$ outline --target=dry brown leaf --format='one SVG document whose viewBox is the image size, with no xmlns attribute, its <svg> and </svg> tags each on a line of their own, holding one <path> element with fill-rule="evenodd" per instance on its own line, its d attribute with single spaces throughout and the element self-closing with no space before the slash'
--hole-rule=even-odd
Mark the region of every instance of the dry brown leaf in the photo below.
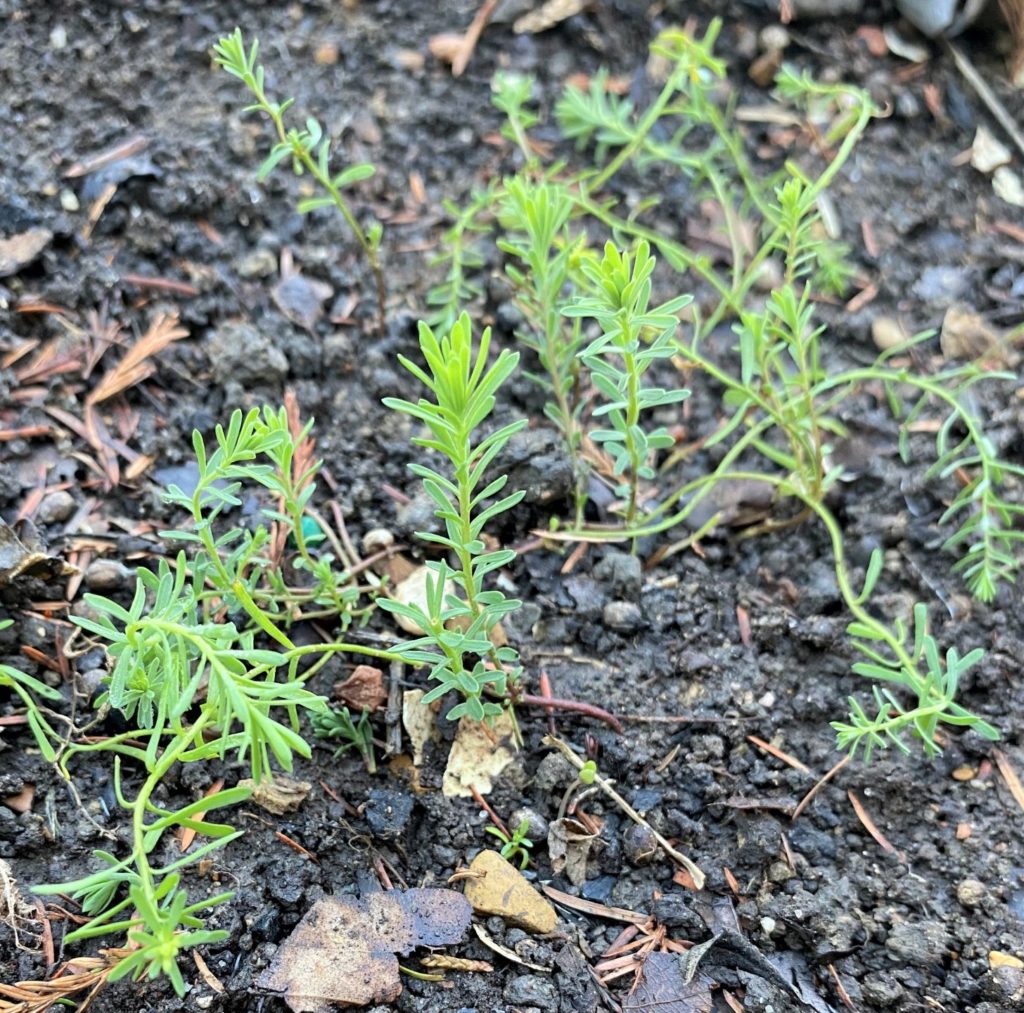
<svg viewBox="0 0 1024 1013">
<path fill-rule="evenodd" d="M 147 330 L 129 349 L 117 365 L 106 373 L 96 388 L 91 391 L 86 400 L 87 405 L 96 405 L 126 390 L 151 376 L 155 370 L 155 365 L 149 360 L 174 341 L 188 336 L 188 330 L 179 325 L 177 314 L 157 314 Z"/>
<path fill-rule="evenodd" d="M 79 573 L 78 569 L 59 557 L 49 555 L 32 522 L 24 519 L 12 527 L 0 518 L 0 586 L 12 583 L 20 578 L 31 577 L 47 581 Z"/>
<path fill-rule="evenodd" d="M 410 690 L 403 693 L 402 721 L 413 750 L 412 763 L 417 767 L 423 764 L 425 748 L 428 742 L 441 740 L 437 724 L 437 714 L 431 706 L 422 704 L 422 699 L 425 694 L 424 690 Z"/>
<path fill-rule="evenodd" d="M 278 950 L 269 968 L 256 980 L 259 987 L 281 995 L 294 1013 L 330 1013 L 337 1006 L 357 1006 L 395 1001 L 402 991 L 397 954 L 406 954 L 420 946 L 438 947 L 460 942 L 471 921 L 471 907 L 461 894 L 448 889 L 411 889 L 370 895 L 362 900 L 346 897 L 330 897 L 315 903 Z"/>
<path fill-rule="evenodd" d="M 0 277 L 5 277 L 16 273 L 23 267 L 31 263 L 46 247 L 53 240 L 53 234 L 49 230 L 41 228 L 33 228 L 5 239 L 0 239 Z"/>
<path fill-rule="evenodd" d="M 712 1008 L 711 979 L 699 971 L 692 981 L 686 982 L 678 956 L 672 953 L 652 952 L 645 958 L 637 987 L 622 1003 L 623 1013 L 645 1013 L 656 1009 L 660 1013 L 708 1013 Z"/>
<path fill-rule="evenodd" d="M 348 707 L 360 712 L 364 709 L 373 712 L 386 703 L 388 693 L 384 687 L 382 670 L 369 665 L 357 665 L 347 680 L 337 682 L 334 687 L 334 696 Z"/>
</svg>

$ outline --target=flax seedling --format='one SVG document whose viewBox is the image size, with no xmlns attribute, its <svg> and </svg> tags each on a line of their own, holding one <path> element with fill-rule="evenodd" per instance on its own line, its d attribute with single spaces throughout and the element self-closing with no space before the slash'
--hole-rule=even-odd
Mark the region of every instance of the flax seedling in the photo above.
<svg viewBox="0 0 1024 1013">
<path fill-rule="evenodd" d="M 520 869 L 525 870 L 529 864 L 530 858 L 530 851 L 535 843 L 528 837 L 529 827 L 528 819 L 523 819 L 511 834 L 497 826 L 489 826 L 485 828 L 485 832 L 497 838 L 502 844 L 499 854 L 510 862 L 518 860 L 520 865 Z"/>
<path fill-rule="evenodd" d="M 852 616 L 851 643 L 861 653 L 871 650 L 855 671 L 880 683 L 871 714 L 856 705 L 849 721 L 837 724 L 843 747 L 861 751 L 918 739 L 927 755 L 934 755 L 936 724 L 968 725 L 989 738 L 995 730 L 955 702 L 958 679 L 980 659 L 974 651 L 940 656 L 933 640 L 910 635 L 898 621 L 881 622 L 847 575 L 841 533 L 825 502 L 843 472 L 833 464 L 833 446 L 844 434 L 842 404 L 869 384 L 882 389 L 902 425 L 899 450 L 909 460 L 911 426 L 937 404 L 943 412 L 930 479 L 964 478 L 940 522 L 957 524 L 944 545 L 961 556 L 956 563 L 974 596 L 988 602 L 1019 568 L 1023 508 L 1004 493 L 1007 481 L 1024 477 L 1024 469 L 998 455 L 972 402 L 974 384 L 999 377 L 972 365 L 952 366 L 927 376 L 888 353 L 871 366 L 842 370 L 823 368 L 824 332 L 814 319 L 814 291 L 842 292 L 851 277 L 844 246 L 830 236 L 821 215 L 826 194 L 877 111 L 865 92 L 842 84 L 825 84 L 783 66 L 777 80 L 778 98 L 806 113 L 831 153 L 816 175 L 790 162 L 773 174 L 753 169 L 719 86 L 726 67 L 712 52 L 720 24 L 715 21 L 701 40 L 672 29 L 656 38 L 651 51 L 667 69 L 657 98 L 646 108 L 608 92 L 605 75 L 594 75 L 589 88 L 568 87 L 554 111 L 564 136 L 590 157 L 577 166 L 545 165 L 528 133 L 539 119 L 531 106 L 533 82 L 502 78 L 495 85 L 495 103 L 507 116 L 506 132 L 526 161 L 523 171 L 479 195 L 459 216 L 449 259 L 463 292 L 474 289 L 471 262 L 480 262 L 481 236 L 498 225 L 498 247 L 507 253 L 527 321 L 527 344 L 545 334 L 545 301 L 521 295 L 542 291 L 537 282 L 515 276 L 536 261 L 516 195 L 550 189 L 569 205 L 555 250 L 566 249 L 570 223 L 581 237 L 603 231 L 613 239 L 619 259 L 654 254 L 680 277 L 676 287 L 700 292 L 701 313 L 694 312 L 689 340 L 672 335 L 664 349 L 721 390 L 725 417 L 718 429 L 699 440 L 702 451 L 713 448 L 719 463 L 710 473 L 659 493 L 642 511 L 639 482 L 654 480 L 652 446 L 630 420 L 640 418 L 635 370 L 607 333 L 619 334 L 614 273 L 626 274 L 607 254 L 602 262 L 579 241 L 557 297 L 576 313 L 586 299 L 603 335 L 583 352 L 580 384 L 593 383 L 602 399 L 592 417 L 610 416 L 608 426 L 591 434 L 608 448 L 623 478 L 623 524 L 555 532 L 552 537 L 616 540 L 668 533 L 689 520 L 719 482 L 742 474 L 774 487 L 778 507 L 764 531 L 818 517 L 833 538 L 837 579 Z M 727 268 L 687 245 L 672 228 L 675 215 L 660 214 L 658 196 L 645 196 L 624 214 L 606 188 L 627 167 L 644 177 L 650 171 L 677 173 L 693 197 L 716 205 L 714 220 L 728 247 Z M 731 318 L 737 344 L 731 361 L 707 353 L 705 340 Z M 661 551 L 662 556 L 685 548 L 715 523 L 714 517 Z M 756 293 L 770 264 L 782 281 L 766 299 Z M 660 463 L 666 477 L 677 462 L 671 452 Z M 662 267 L 659 284 L 671 284 Z"/>
<path fill-rule="evenodd" d="M 236 28 L 232 34 L 221 38 L 214 48 L 214 61 L 231 75 L 241 80 L 256 99 L 245 111 L 260 111 L 270 119 L 278 139 L 258 171 L 257 178 L 263 180 L 281 163 L 290 159 L 297 175 L 307 171 L 324 192 L 321 196 L 306 198 L 298 202 L 297 209 L 302 215 L 326 207 L 334 207 L 342 216 L 361 248 L 373 274 L 376 290 L 378 325 L 382 334 L 385 330 L 386 290 L 380 255 L 382 228 L 377 222 L 364 229 L 345 198 L 344 190 L 373 175 L 375 168 L 369 163 L 354 164 L 335 174 L 331 168 L 331 142 L 318 120 L 312 117 L 306 119 L 304 129 L 286 126 L 285 114 L 294 101 L 290 98 L 282 102 L 274 101 L 266 95 L 264 67 L 256 62 L 260 45 L 255 39 L 247 50 L 240 28 Z"/>
<path fill-rule="evenodd" d="M 655 478 L 652 454 L 673 445 L 674 440 L 663 425 L 649 430 L 640 423 L 643 412 L 681 402 L 690 395 L 687 389 L 670 390 L 642 385 L 644 376 L 655 362 L 670 358 L 675 352 L 673 337 L 679 321 L 675 314 L 693 300 L 687 294 L 654 307 L 650 305 L 655 260 L 646 241 L 639 244 L 634 254 L 620 251 L 609 241 L 599 262 L 585 260 L 581 268 L 589 283 L 589 292 L 562 311 L 569 317 L 594 319 L 600 327 L 600 335 L 577 353 L 604 400 L 593 414 L 606 417 L 610 428 L 592 429 L 589 437 L 612 454 L 614 474 L 624 479 L 616 491 L 627 500 L 623 518 L 627 526 L 636 522 L 640 508 L 640 482 Z"/>
<path fill-rule="evenodd" d="M 67 736 L 60 736 L 37 701 L 59 699 L 57 691 L 13 669 L 0 668 L 0 684 L 12 687 L 27 706 L 30 726 L 41 751 L 70 780 L 70 764 L 83 753 L 112 754 L 115 798 L 131 817 L 131 841 L 126 855 L 95 851 L 98 868 L 80 879 L 36 888 L 42 894 L 70 894 L 80 905 L 86 920 L 64 938 L 68 942 L 113 934 L 125 934 L 128 945 L 108 978 L 167 975 L 180 995 L 186 987 L 177 963 L 184 949 L 225 939 L 227 933 L 205 929 L 201 912 L 230 900 L 230 892 L 194 900 L 186 883 L 190 867 L 241 835 L 229 825 L 209 821 L 203 814 L 245 802 L 249 788 L 225 788 L 174 810 L 156 803 L 159 789 L 174 765 L 234 758 L 247 765 L 255 782 L 270 777 L 273 765 L 291 771 L 297 756 L 310 757 L 310 746 L 299 730 L 301 714 L 325 715 L 328 705 L 304 685 L 331 656 L 343 651 L 396 660 L 395 654 L 341 641 L 295 645 L 288 632 L 300 618 L 334 616 L 344 628 L 358 613 L 359 589 L 332 552 L 315 553 L 303 531 L 318 466 L 307 454 L 308 426 L 293 432 L 285 409 L 234 412 L 227 427 L 217 427 L 212 448 L 197 432 L 193 438 L 198 474 L 194 490 L 170 489 L 167 500 L 184 508 L 192 523 L 167 535 L 189 545 L 193 555 L 160 562 L 155 572 L 140 568 L 133 600 L 126 606 L 100 595 L 85 595 L 91 613 L 74 621 L 104 646 L 113 664 L 96 707 L 117 709 L 129 728 L 114 736 L 96 739 L 70 724 Z M 242 485 L 264 489 L 276 505 L 263 511 L 266 523 L 244 530 L 224 525 L 225 512 L 240 505 Z M 309 583 L 291 587 L 268 553 L 275 523 L 294 548 L 293 569 Z M 167 835 L 184 828 L 208 839 L 183 856 L 160 865 L 153 859 Z M 368 737 L 368 724 L 363 719 L 353 728 L 357 736 Z M 140 778 L 134 795 L 126 788 L 129 777 Z M 121 774 L 124 759 L 132 761 L 132 775 Z"/>
<path fill-rule="evenodd" d="M 575 261 L 581 256 L 586 237 L 571 240 L 567 226 L 574 204 L 563 186 L 532 182 L 517 177 L 505 182 L 506 195 L 498 213 L 504 233 L 497 246 L 510 257 L 505 270 L 515 289 L 528 326 L 517 332 L 517 338 L 537 355 L 544 374 L 529 374 L 550 396 L 543 410 L 560 432 L 575 470 L 574 495 L 576 524 L 581 525 L 587 498 L 588 467 L 581 454 L 583 432 L 580 417 L 585 403 L 580 388 L 581 365 L 578 355 L 584 339 L 580 319 L 567 320 L 565 314 L 571 299 L 571 280 Z"/>
<path fill-rule="evenodd" d="M 475 347 L 469 317 L 463 313 L 447 336 L 437 337 L 428 325 L 420 324 L 419 344 L 427 369 L 402 356 L 401 363 L 431 396 L 414 402 L 386 397 L 384 404 L 424 425 L 430 435 L 413 438 L 416 445 L 440 454 L 447 464 L 447 474 L 419 462 L 408 465 L 435 504 L 435 515 L 444 522 L 445 534 L 419 533 L 419 537 L 442 547 L 457 561 L 453 567 L 445 560 L 430 563 L 425 606 L 380 598 L 379 607 L 412 621 L 425 635 L 395 648 L 406 662 L 430 665 L 430 677 L 438 683 L 422 698 L 425 704 L 455 691 L 462 699 L 446 713 L 451 721 L 466 715 L 477 720 L 499 716 L 503 707 L 485 696 L 490 693 L 505 697 L 509 680 L 518 678 L 517 653 L 511 648 L 494 646 L 494 628 L 521 604 L 496 589 L 485 589 L 484 576 L 514 561 L 513 549 L 487 550 L 483 537 L 485 526 L 521 500 L 521 490 L 497 498 L 507 484 L 506 474 L 485 483 L 486 472 L 511 437 L 526 425 L 525 419 L 513 422 L 481 437 L 478 431 L 493 411 L 497 391 L 518 365 L 518 354 L 503 350 L 489 366 L 490 331 L 486 329 Z M 451 593 L 453 584 L 463 597 Z"/>
</svg>

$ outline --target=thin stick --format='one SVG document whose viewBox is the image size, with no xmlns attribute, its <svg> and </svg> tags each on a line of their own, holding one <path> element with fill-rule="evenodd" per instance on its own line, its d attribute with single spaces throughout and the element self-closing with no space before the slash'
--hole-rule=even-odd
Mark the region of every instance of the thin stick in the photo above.
<svg viewBox="0 0 1024 1013">
<path fill-rule="evenodd" d="M 610 783 L 599 775 L 594 775 L 594 782 L 607 796 L 613 800 L 630 819 L 649 830 L 668 855 L 686 869 L 692 878 L 697 889 L 703 889 L 705 876 L 701 869 L 690 859 L 676 849 L 658 832 L 612 787 Z M 559 750 L 577 770 L 582 770 L 585 762 L 579 758 L 565 742 L 553 736 L 545 736 L 542 742 Z"/>
</svg>

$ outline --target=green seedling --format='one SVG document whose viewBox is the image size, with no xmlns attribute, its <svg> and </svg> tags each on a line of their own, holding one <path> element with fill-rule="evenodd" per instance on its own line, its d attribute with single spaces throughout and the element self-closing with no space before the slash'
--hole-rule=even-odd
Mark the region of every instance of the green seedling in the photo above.
<svg viewBox="0 0 1024 1013">
<path fill-rule="evenodd" d="M 246 765 L 256 782 L 271 777 L 272 766 L 291 771 L 296 756 L 310 757 L 310 747 L 299 731 L 301 711 L 325 716 L 326 701 L 304 685 L 331 656 L 344 651 L 396 661 L 396 654 L 341 641 L 296 646 L 289 637 L 290 626 L 299 619 L 333 617 L 343 629 L 363 611 L 357 607 L 359 590 L 332 553 L 314 554 L 307 525 L 318 464 L 306 460 L 308 426 L 293 435 L 284 409 L 235 412 L 226 428 L 218 427 L 212 447 L 196 432 L 193 441 L 199 473 L 194 490 L 170 489 L 167 501 L 183 508 L 191 523 L 166 535 L 191 548 L 152 571 L 139 569 L 135 593 L 127 606 L 96 594 L 84 596 L 91 614 L 73 620 L 105 647 L 112 665 L 96 707 L 117 709 L 129 727 L 118 735 L 96 739 L 64 719 L 69 731 L 60 736 L 38 700 L 58 700 L 59 692 L 7 666 L 0 669 L 0 684 L 12 688 L 27 708 L 29 725 L 42 752 L 70 781 L 70 764 L 81 754 L 110 753 L 116 799 L 130 815 L 131 837 L 126 855 L 96 850 L 97 870 L 75 881 L 36 887 L 38 893 L 71 895 L 88 919 L 64 938 L 68 942 L 115 934 L 126 935 L 128 947 L 109 978 L 167 975 L 180 995 L 186 988 L 176 962 L 184 949 L 225 939 L 227 932 L 206 930 L 199 912 L 230 900 L 230 892 L 193 900 L 186 880 L 190 867 L 241 835 L 229 825 L 211 822 L 203 814 L 245 802 L 249 788 L 229 787 L 173 810 L 155 801 L 172 766 L 233 758 Z M 223 524 L 226 512 L 240 505 L 242 485 L 263 489 L 275 504 L 264 511 L 265 523 L 244 530 Z M 153 861 L 166 835 L 185 827 L 207 841 L 163 865 Z M 270 554 L 275 525 L 293 550 L 292 568 L 308 581 L 303 587 L 288 584 Z M 354 729 L 357 736 L 369 730 L 362 719 Z M 125 788 L 128 780 L 139 780 L 134 795 Z"/>
<path fill-rule="evenodd" d="M 974 407 L 973 386 L 1000 377 L 969 364 L 926 375 L 886 354 L 870 367 L 824 369 L 825 333 L 814 319 L 814 291 L 842 293 L 850 277 L 845 248 L 830 236 L 822 212 L 830 187 L 877 111 L 865 91 L 845 85 L 821 83 L 783 66 L 777 80 L 777 97 L 807 115 L 831 151 L 816 175 L 790 162 L 772 174 L 754 170 L 720 87 L 726 66 L 713 52 L 721 22 L 715 21 L 701 40 L 673 28 L 656 38 L 651 51 L 667 69 L 660 92 L 646 109 L 609 93 L 600 73 L 586 90 L 570 86 L 554 107 L 563 134 L 584 156 L 580 166 L 542 163 L 529 133 L 541 120 L 532 107 L 534 81 L 505 74 L 494 80 L 494 103 L 506 116 L 505 134 L 522 153 L 523 170 L 480 193 L 455 218 L 445 259 L 449 275 L 431 298 L 440 316 L 451 315 L 456 299 L 476 290 L 472 265 L 482 261 L 481 242 L 494 230 L 528 323 L 520 335 L 539 357 L 552 398 L 549 413 L 564 435 L 589 430 L 588 406 L 556 393 L 596 388 L 599 396 L 589 419 L 607 416 L 609 425 L 590 432 L 612 455 L 626 505 L 621 527 L 581 528 L 578 495 L 575 526 L 552 523 L 556 537 L 614 541 L 668 533 L 687 521 L 720 481 L 743 475 L 772 485 L 778 508 L 766 531 L 817 516 L 830 533 L 843 600 L 852 614 L 851 643 L 874 652 L 854 670 L 884 685 L 870 719 L 861 707 L 838 727 L 842 747 L 854 750 L 919 739 L 927 755 L 936 753 L 936 724 L 968 725 L 989 738 L 996 729 L 960 708 L 954 698 L 961 671 L 981 660 L 975 651 L 939 658 L 937 648 L 912 649 L 903 622 L 877 619 L 870 608 L 876 562 L 859 592 L 847 570 L 841 531 L 825 500 L 843 472 L 832 464 L 834 443 L 845 435 L 839 408 L 868 384 L 881 388 L 902 424 L 899 451 L 909 460 L 911 426 L 936 404 L 944 412 L 929 478 L 966 477 L 941 520 L 959 525 L 945 541 L 974 596 L 989 602 L 1018 569 L 1023 507 L 1002 492 L 1007 480 L 1024 478 L 1024 468 L 1000 458 Z M 644 402 L 641 356 L 676 357 L 723 394 L 724 421 L 701 441 L 702 450 L 714 448 L 718 463 L 711 471 L 672 489 L 672 465 L 668 436 L 640 425 Z M 655 195 L 620 213 L 606 186 L 627 167 L 643 178 L 655 171 L 684 177 L 691 199 L 713 201 L 730 257 L 725 269 L 680 239 Z M 677 275 L 676 289 L 702 290 L 701 313 L 692 308 L 688 340 L 675 333 L 674 313 L 685 299 L 669 299 L 664 321 L 636 332 L 629 320 L 648 311 L 633 299 L 640 285 L 672 285 L 671 278 L 653 272 L 653 254 Z M 552 325 L 552 306 L 573 321 L 590 318 L 600 326 L 600 336 L 578 352 L 577 373 L 565 371 L 566 351 L 578 334 Z M 737 345 L 731 362 L 707 353 L 705 340 L 728 319 L 734 321 Z M 661 551 L 663 556 L 687 547 L 717 522 L 714 518 Z M 757 293 L 770 265 L 781 280 L 767 298 Z M 589 238 L 603 231 L 611 240 L 602 258 L 588 248 Z M 643 511 L 640 481 L 663 485 Z M 586 473 L 578 438 L 566 439 L 580 475 Z M 669 400 L 685 397 L 683 390 L 665 390 Z"/>
<path fill-rule="evenodd" d="M 606 417 L 610 427 L 590 431 L 592 441 L 603 445 L 613 458 L 613 473 L 626 479 L 616 491 L 627 500 L 624 517 L 627 526 L 636 523 L 640 506 L 640 483 L 654 478 L 653 453 L 672 446 L 675 441 L 663 426 L 647 431 L 641 424 L 641 413 L 680 402 L 691 394 L 687 389 L 670 390 L 643 386 L 643 376 L 655 362 L 672 357 L 675 347 L 673 339 L 678 322 L 675 314 L 693 300 L 685 295 L 651 308 L 650 304 L 655 261 L 646 242 L 639 243 L 635 255 L 620 252 L 609 242 L 600 262 L 584 262 L 582 270 L 590 284 L 590 292 L 562 311 L 568 316 L 595 319 L 601 328 L 601 335 L 577 353 L 604 400 L 592 414 Z"/>
<path fill-rule="evenodd" d="M 297 209 L 302 215 L 326 207 L 333 207 L 340 213 L 365 254 L 375 280 L 379 330 L 383 333 L 385 329 L 386 295 L 384 277 L 379 255 L 382 232 L 379 222 L 364 229 L 345 198 L 344 190 L 373 175 L 375 170 L 370 163 L 358 163 L 336 173 L 331 169 L 331 141 L 318 120 L 312 117 L 306 119 L 304 129 L 286 126 L 285 113 L 293 103 L 293 99 L 277 102 L 270 99 L 265 92 L 265 75 L 263 66 L 257 63 L 259 44 L 255 39 L 247 50 L 240 28 L 236 28 L 231 35 L 222 37 L 214 47 L 214 61 L 231 75 L 242 80 L 256 101 L 244 110 L 262 112 L 270 119 L 278 139 L 258 171 L 258 179 L 264 179 L 282 162 L 290 159 L 296 174 L 308 172 L 324 192 L 321 196 L 306 198 L 298 202 Z"/>
<path fill-rule="evenodd" d="M 354 722 L 347 706 L 313 714 L 312 721 L 315 737 L 322 739 L 338 739 L 343 740 L 333 753 L 336 758 L 352 748 L 356 749 L 363 759 L 370 774 L 377 772 L 373 743 L 373 735 L 369 720 L 369 711 L 364 707 L 358 722 Z"/>
<path fill-rule="evenodd" d="M 529 820 L 523 819 L 511 835 L 501 828 L 494 826 L 487 826 L 484 832 L 492 835 L 502 842 L 502 846 L 499 852 L 501 856 L 511 862 L 518 859 L 521 869 L 525 870 L 529 864 L 530 858 L 530 851 L 535 843 L 528 837 L 529 827 Z"/>
<path fill-rule="evenodd" d="M 402 356 L 400 362 L 434 399 L 421 398 L 416 402 L 386 397 L 383 404 L 425 425 L 429 435 L 414 438 L 413 443 L 441 455 L 448 467 L 447 475 L 420 462 L 408 465 L 435 504 L 435 514 L 444 522 L 445 534 L 419 533 L 421 539 L 439 545 L 458 561 L 454 567 L 444 560 L 430 563 L 426 607 L 380 598 L 379 607 L 407 618 L 425 632 L 423 636 L 395 648 L 408 663 L 430 665 L 430 677 L 438 683 L 422 698 L 425 704 L 454 691 L 463 699 L 447 712 L 451 721 L 465 715 L 478 720 L 499 716 L 503 706 L 484 697 L 489 692 L 505 697 L 509 679 L 518 678 L 517 652 L 509 647 L 494 647 L 492 632 L 500 620 L 522 604 L 496 589 L 485 589 L 484 577 L 516 559 L 514 550 L 487 550 L 482 536 L 486 525 L 521 501 L 522 491 L 497 498 L 506 485 L 507 475 L 483 483 L 489 467 L 512 436 L 526 425 L 525 419 L 508 424 L 481 438 L 477 432 L 493 411 L 497 391 L 518 365 L 518 354 L 503 350 L 489 366 L 490 331 L 486 330 L 475 348 L 469 316 L 462 314 L 448 336 L 438 338 L 427 324 L 420 324 L 419 343 L 427 370 Z M 463 597 L 451 592 L 453 585 Z"/>
</svg>

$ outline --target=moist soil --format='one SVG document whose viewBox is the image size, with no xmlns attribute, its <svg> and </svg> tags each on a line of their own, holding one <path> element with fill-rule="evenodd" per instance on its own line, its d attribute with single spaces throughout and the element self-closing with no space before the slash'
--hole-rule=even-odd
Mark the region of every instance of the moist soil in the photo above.
<svg viewBox="0 0 1024 1013">
<path fill-rule="evenodd" d="M 53 237 L 37 259 L 0 281 L 2 351 L 51 342 L 79 361 L 111 322 L 138 336 L 157 311 L 176 311 L 190 335 L 159 354 L 153 376 L 101 408 L 103 423 L 126 450 L 114 488 L 98 476 L 86 434 L 71 427 L 97 377 L 77 365 L 26 378 L 6 359 L 0 501 L 6 521 L 28 509 L 51 552 L 91 549 L 105 594 L 127 595 L 132 571 L 166 551 L 154 533 L 178 519 L 159 494 L 189 463 L 193 428 L 208 433 L 236 407 L 280 403 L 287 387 L 316 426 L 317 446 L 353 539 L 381 525 L 406 538 L 417 527 L 408 422 L 381 408 L 380 397 L 410 392 L 395 355 L 411 355 L 446 217 L 443 207 L 517 164 L 489 100 L 489 81 L 499 67 L 534 73 L 546 109 L 568 76 L 607 67 L 644 101 L 646 46 L 660 26 L 724 15 L 721 52 L 741 103 L 763 106 L 770 97 L 747 78 L 758 31 L 778 18 L 757 4 L 599 3 L 541 35 L 514 35 L 506 18 L 489 25 L 461 79 L 427 54 L 427 38 L 468 25 L 476 4 L 157 2 L 66 5 L 1 1 L 0 215 L 6 236 L 44 227 Z M 641 572 L 619 548 L 592 547 L 564 574 L 567 555 L 532 546 L 506 577 L 525 606 L 508 625 L 531 691 L 546 671 L 557 695 L 600 704 L 623 719 L 623 734 L 587 717 L 557 714 L 559 735 L 596 753 L 601 772 L 708 873 L 705 893 L 686 891 L 618 809 L 596 796 L 586 804 L 604 823 L 582 888 L 553 873 L 544 844 L 536 846 L 531 877 L 598 902 L 655 914 L 675 939 L 699 942 L 730 928 L 775 965 L 777 978 L 738 944 L 702 964 L 723 1010 L 726 989 L 749 1010 L 817 1009 L 985 1011 L 1024 1009 L 1020 966 L 992 967 L 991 951 L 1024 957 L 1024 842 L 1021 813 L 998 764 L 1024 772 L 1021 598 L 1007 588 L 990 607 L 970 602 L 944 551 L 938 519 L 954 490 L 924 476 L 930 449 L 925 435 L 907 466 L 895 454 L 896 426 L 867 392 L 844 409 L 859 434 L 834 501 L 856 567 L 879 545 L 887 553 L 878 606 L 897 616 L 926 600 L 939 642 L 988 651 L 962 685 L 963 702 L 1002 730 L 1001 755 L 975 735 L 946 735 L 939 759 L 891 755 L 843 766 L 795 820 L 793 806 L 840 760 L 829 725 L 866 686 L 854 675 L 826 537 L 811 523 L 752 538 L 726 530 Z M 1000 327 L 1024 320 L 1024 254 L 1019 211 L 995 197 L 989 180 L 958 159 L 987 117 L 939 46 L 921 67 L 867 49 L 889 14 L 870 4 L 860 18 L 791 24 L 788 57 L 817 75 L 862 83 L 892 114 L 875 122 L 833 190 L 833 204 L 858 272 L 878 293 L 860 306 L 823 305 L 830 362 L 870 362 L 872 319 L 899 315 L 910 331 L 938 326 L 950 301 L 966 300 Z M 108 987 L 92 1010 L 285 1010 L 252 984 L 305 911 L 322 895 L 368 890 L 380 858 L 397 884 L 440 885 L 489 841 L 479 805 L 440 794 L 445 743 L 427 755 L 419 794 L 386 764 L 371 778 L 357 758 L 318 747 L 295 771 L 314 788 L 298 812 L 276 818 L 249 804 L 232 815 L 247 836 L 216 854 L 212 874 L 238 891 L 209 921 L 231 937 L 203 952 L 220 994 L 184 959 L 189 994 L 179 1001 L 165 980 Z M 372 289 L 344 227 L 327 214 L 301 217 L 292 210 L 301 183 L 285 172 L 260 185 L 254 171 L 269 142 L 266 125 L 243 113 L 239 84 L 211 67 L 210 44 L 238 24 L 261 41 L 275 91 L 322 118 L 345 162 L 374 161 L 379 173 L 358 190 L 357 207 L 386 223 L 387 334 L 374 333 Z M 83 875 L 94 847 L 118 849 L 127 832 L 106 761 L 81 759 L 74 770 L 81 806 L 33 749 L 23 726 L 0 728 L 0 800 L 35 786 L 29 812 L 0 805 L 0 852 L 23 887 Z M 599 990 L 578 957 L 600 955 L 623 926 L 563 908 L 559 933 L 539 940 L 490 918 L 488 931 L 546 974 L 494 955 L 473 937 L 456 953 L 495 963 L 491 974 L 453 973 L 442 985 L 409 979 L 393 1010 L 612 1010 L 625 999 L 629 976 Z M 498 414 L 532 419 L 531 439 L 506 466 L 528 497 L 501 535 L 520 546 L 565 503 L 564 467 L 528 379 L 513 380 Z M 67 626 L 63 583 L 19 582 L 2 589 L 7 660 L 57 684 L 59 677 L 21 652 L 25 645 L 51 655 Z M 488 798 L 505 819 L 522 806 L 553 819 L 568 780 L 542 745 L 546 716 L 523 708 L 524 747 Z M 977 391 L 996 444 L 1020 462 L 1023 401 L 1012 383 Z M 509 344 L 516 314 L 494 261 L 472 313 Z M 49 969 L 41 952 L 0 924 L 0 982 L 43 977 Z M 217 776 L 244 777 L 237 764 L 172 773 L 165 790 L 171 804 L 196 799 Z M 289 260 L 302 277 L 330 287 L 321 316 L 275 292 Z M 988 33 L 963 43 L 1018 114 Z M 697 386 L 684 423 L 690 438 L 713 430 L 716 392 Z M 83 176 L 66 170 L 141 136 L 145 141 Z M 359 658 L 323 670 L 313 687 L 326 694 Z M 76 677 L 103 666 L 96 648 L 70 660 Z M 64 921 L 52 921 L 57 961 L 67 958 Z M 132 275 L 183 282 L 177 290 L 138 285 Z M 620 197 L 636 200 L 643 182 L 624 176 Z M 752 153 L 766 141 L 762 124 L 747 128 Z M 755 737 L 800 762 L 800 769 L 768 753 Z M 939 361 L 934 340 L 921 351 L 924 366 Z M 797 133 L 791 156 L 814 159 Z M 16 714 L 15 701 L 0 694 L 0 714 Z M 382 615 L 371 628 L 394 637 Z M 639 546 L 647 559 L 664 541 Z"/>
</svg>

